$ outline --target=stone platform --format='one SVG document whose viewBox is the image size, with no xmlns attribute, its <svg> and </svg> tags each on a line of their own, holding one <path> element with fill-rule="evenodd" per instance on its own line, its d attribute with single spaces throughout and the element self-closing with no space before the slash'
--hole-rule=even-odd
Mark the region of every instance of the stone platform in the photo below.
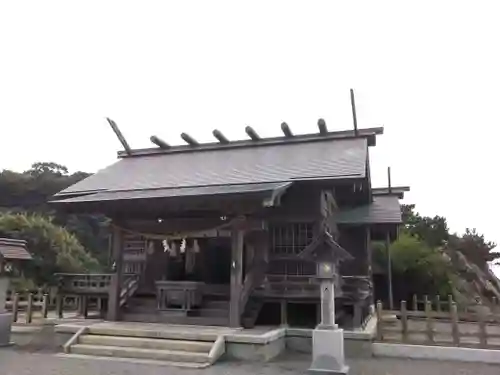
<svg viewBox="0 0 500 375">
<path fill-rule="evenodd" d="M 3 312 L 1 313 L 0 314 L 0 347 L 9 345 L 11 342 L 10 336 L 11 336 L 12 314 Z"/>
</svg>

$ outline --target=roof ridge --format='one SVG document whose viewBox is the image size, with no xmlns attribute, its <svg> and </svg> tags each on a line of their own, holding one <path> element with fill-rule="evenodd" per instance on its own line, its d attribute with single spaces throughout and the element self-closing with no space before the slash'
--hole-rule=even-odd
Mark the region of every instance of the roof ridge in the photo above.
<svg viewBox="0 0 500 375">
<path fill-rule="evenodd" d="M 178 145 L 165 148 L 158 147 L 137 149 L 133 149 L 129 151 L 118 151 L 118 157 L 122 158 L 183 153 L 189 153 L 205 151 L 218 151 L 239 148 L 260 147 L 280 145 L 290 145 L 311 142 L 340 141 L 353 140 L 363 138 L 368 139 L 368 146 L 374 146 L 376 143 L 376 136 L 383 134 L 383 127 L 376 127 L 360 129 L 356 132 L 353 130 L 348 130 L 329 132 L 323 134 L 319 133 L 313 133 L 297 135 L 290 137 L 284 136 L 244 140 L 238 140 L 225 143 L 218 142 L 196 143 L 188 145 Z"/>
</svg>

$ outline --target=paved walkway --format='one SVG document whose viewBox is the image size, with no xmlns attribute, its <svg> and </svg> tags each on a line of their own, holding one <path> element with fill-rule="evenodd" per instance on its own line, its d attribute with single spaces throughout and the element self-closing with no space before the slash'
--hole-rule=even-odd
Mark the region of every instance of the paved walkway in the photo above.
<svg viewBox="0 0 500 375">
<path fill-rule="evenodd" d="M 0 349 L 0 375 L 132 375 L 143 374 L 154 375 L 159 374 L 168 375 L 283 375 L 306 374 L 309 363 L 309 356 L 296 355 L 266 364 L 245 364 L 230 362 L 222 362 L 204 370 L 194 370 L 173 368 L 165 366 L 147 365 L 105 360 L 86 360 L 70 358 L 61 358 L 50 352 L 44 353 L 39 352 L 35 353 L 10 349 Z M 351 375 L 498 375 L 500 371 L 500 366 L 467 363 L 382 359 L 370 359 L 351 361 Z"/>
</svg>

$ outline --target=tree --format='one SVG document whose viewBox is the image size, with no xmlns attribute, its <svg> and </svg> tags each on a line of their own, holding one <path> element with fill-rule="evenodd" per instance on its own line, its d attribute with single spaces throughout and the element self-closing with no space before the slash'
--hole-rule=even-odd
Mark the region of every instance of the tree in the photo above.
<svg viewBox="0 0 500 375">
<path fill-rule="evenodd" d="M 395 299 L 399 300 L 403 299 L 407 300 L 414 294 L 420 295 L 429 294 L 438 294 L 445 296 L 451 292 L 454 273 L 449 263 L 438 248 L 432 248 L 424 241 L 420 239 L 406 230 L 402 230 L 397 240 L 392 243 L 390 247 L 393 281 L 393 290 Z M 383 243 L 373 243 L 372 247 L 373 251 L 373 261 L 383 270 L 387 269 L 387 252 Z"/>
<path fill-rule="evenodd" d="M 496 251 L 492 251 L 496 246 L 495 242 L 485 240 L 484 235 L 478 233 L 476 229 L 466 228 L 465 233 L 461 236 L 453 235 L 450 239 L 448 247 L 456 251 L 460 251 L 469 261 L 475 264 L 482 269 L 488 267 L 489 262 L 492 262 L 500 258 L 500 253 Z"/>
<path fill-rule="evenodd" d="M 108 260 L 109 219 L 101 215 L 70 215 L 63 212 L 58 212 L 47 203 L 53 195 L 71 185 L 91 175 L 85 172 L 68 173 L 68 169 L 63 165 L 52 162 L 37 162 L 32 165 L 30 169 L 22 173 L 5 170 L 0 173 L 0 211 L 24 213 L 24 212 L 42 214 L 53 219 L 53 223 L 64 227 L 72 233 L 76 235 L 81 243 L 104 266 Z"/>
<path fill-rule="evenodd" d="M 49 284 L 54 282 L 54 274 L 60 272 L 83 272 L 99 270 L 99 264 L 91 255 L 87 253 L 76 237 L 64 228 L 56 225 L 49 218 L 36 214 L 0 213 L 0 237 L 26 240 L 29 252 L 33 255 L 33 260 L 22 264 L 22 269 L 25 277 L 34 281 L 35 285 Z"/>
<path fill-rule="evenodd" d="M 453 271 L 450 264 L 439 249 L 430 247 L 427 243 L 408 233 L 403 232 L 395 242 L 391 244 L 390 248 L 393 272 L 402 279 L 406 279 L 409 287 L 417 289 L 411 293 L 424 294 L 439 294 L 444 296 L 451 292 L 451 284 Z"/>
<path fill-rule="evenodd" d="M 31 169 L 27 170 L 25 173 L 30 175 L 34 177 L 39 177 L 44 175 L 57 176 L 64 176 L 68 175 L 68 171 L 67 167 L 53 162 L 37 162 L 32 164 Z"/>
<path fill-rule="evenodd" d="M 449 231 L 446 218 L 437 215 L 433 217 L 422 216 L 414 211 L 415 205 L 402 205 L 402 214 L 405 227 L 410 235 L 415 236 L 426 243 L 429 247 L 436 247 L 444 245 L 449 240 Z"/>
</svg>

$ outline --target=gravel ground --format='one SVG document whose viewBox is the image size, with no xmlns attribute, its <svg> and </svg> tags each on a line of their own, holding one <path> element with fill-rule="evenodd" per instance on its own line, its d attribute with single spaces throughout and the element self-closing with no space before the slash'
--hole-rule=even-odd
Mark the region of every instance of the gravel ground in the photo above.
<svg viewBox="0 0 500 375">
<path fill-rule="evenodd" d="M 288 356 L 267 364 L 255 364 L 227 362 L 219 363 L 205 370 L 199 370 L 181 369 L 164 366 L 148 365 L 102 360 L 88 360 L 69 358 L 60 358 L 49 352 L 43 353 L 39 352 L 35 353 L 10 349 L 0 349 L 0 375 L 131 375 L 144 374 L 153 375 L 157 374 L 168 375 L 196 375 L 200 374 L 209 375 L 282 375 L 305 374 L 310 363 L 310 357 L 301 355 Z M 351 370 L 349 375 L 500 375 L 500 366 L 466 363 L 384 359 L 350 360 Z"/>
</svg>

